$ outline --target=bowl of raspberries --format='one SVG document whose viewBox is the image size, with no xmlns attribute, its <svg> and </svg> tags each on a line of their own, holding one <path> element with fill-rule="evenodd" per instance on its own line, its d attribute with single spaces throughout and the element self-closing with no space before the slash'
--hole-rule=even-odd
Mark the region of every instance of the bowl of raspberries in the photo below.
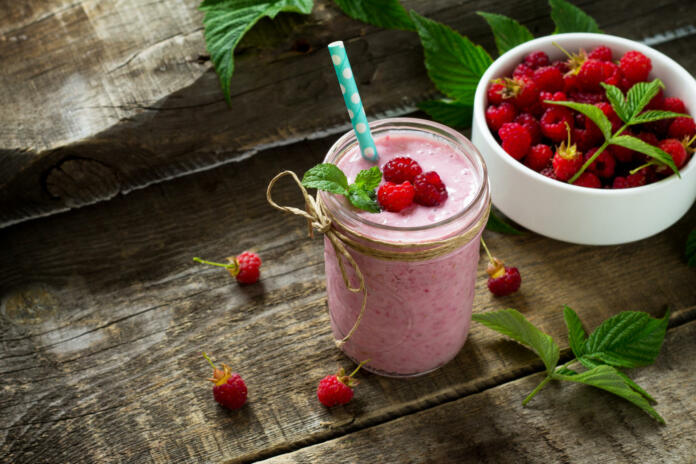
<svg viewBox="0 0 696 464">
<path fill-rule="evenodd" d="M 476 88 L 471 139 L 482 153 L 488 167 L 493 203 L 506 215 L 526 228 L 552 238 L 578 244 L 607 245 L 631 242 L 651 236 L 669 227 L 687 212 L 696 199 L 696 129 L 692 115 L 696 114 L 696 79 L 669 57 L 641 43 L 605 34 L 573 33 L 552 35 L 529 41 L 506 52 L 489 67 Z"/>
</svg>

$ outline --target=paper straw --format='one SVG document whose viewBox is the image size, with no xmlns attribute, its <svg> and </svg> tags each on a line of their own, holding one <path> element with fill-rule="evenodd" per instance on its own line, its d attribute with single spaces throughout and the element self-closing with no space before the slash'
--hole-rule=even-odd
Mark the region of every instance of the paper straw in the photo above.
<svg viewBox="0 0 696 464">
<path fill-rule="evenodd" d="M 353 127 L 359 144 L 362 156 L 367 160 L 373 162 L 377 162 L 379 158 L 374 140 L 371 135 L 370 129 L 347 55 L 342 41 L 337 41 L 328 45 L 328 47 L 348 112 Z"/>
</svg>

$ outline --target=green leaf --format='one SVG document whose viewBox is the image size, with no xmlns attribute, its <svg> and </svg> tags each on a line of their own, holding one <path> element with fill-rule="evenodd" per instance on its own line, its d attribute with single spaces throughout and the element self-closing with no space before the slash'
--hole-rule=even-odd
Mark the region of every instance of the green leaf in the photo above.
<svg viewBox="0 0 696 464">
<path fill-rule="evenodd" d="M 659 79 L 656 79 L 651 82 L 640 82 L 635 84 L 628 90 L 626 98 L 630 113 L 630 120 L 636 117 L 657 93 L 658 93 L 660 89 L 665 87 Z"/>
<path fill-rule="evenodd" d="M 630 125 L 640 124 L 659 120 L 680 117 L 691 117 L 687 114 L 684 114 L 667 111 L 657 110 L 648 110 L 639 114 L 630 120 Z"/>
<path fill-rule="evenodd" d="M 610 138 L 612 134 L 611 131 L 612 127 L 611 123 L 603 111 L 594 105 L 567 101 L 557 101 L 545 100 L 545 103 L 568 107 L 577 111 L 588 117 L 590 119 L 596 124 L 606 139 Z"/>
<path fill-rule="evenodd" d="M 551 7 L 551 17 L 556 26 L 554 33 L 585 32 L 599 33 L 601 32 L 595 20 L 591 17 L 575 6 L 564 0 L 548 0 Z"/>
<path fill-rule="evenodd" d="M 521 235 L 525 233 L 517 229 L 505 221 L 499 216 L 495 212 L 493 209 L 491 209 L 486 226 L 486 229 L 495 232 L 507 234 L 517 235 Z"/>
<path fill-rule="evenodd" d="M 364 190 L 369 191 L 373 190 L 378 187 L 381 181 L 382 177 L 382 173 L 377 166 L 374 166 L 366 170 L 362 170 L 357 174 L 354 185 Z"/>
<path fill-rule="evenodd" d="M 432 100 L 420 102 L 417 106 L 429 115 L 434 120 L 452 127 L 470 127 L 472 119 L 473 105 L 469 103 L 464 103 L 459 101 L 447 100 L 444 99 L 440 100 Z"/>
<path fill-rule="evenodd" d="M 366 190 L 355 184 L 350 184 L 348 198 L 352 205 L 358 208 L 369 212 L 376 213 L 380 212 L 380 208 L 378 203 L 376 200 L 376 196 L 374 189 L 370 190 Z"/>
<path fill-rule="evenodd" d="M 623 378 L 625 383 L 630 387 L 643 396 L 649 401 L 656 404 L 656 400 L 646 391 L 631 379 L 626 374 L 622 372 L 617 369 L 617 373 Z M 603 364 L 599 361 L 586 357 L 582 357 L 577 360 L 587 369 L 592 369 Z M 560 374 L 562 372 L 556 371 Z"/>
<path fill-rule="evenodd" d="M 345 174 L 335 165 L 327 163 L 315 165 L 304 174 L 301 184 L 307 188 L 314 188 L 337 194 L 348 195 L 348 183 Z"/>
<path fill-rule="evenodd" d="M 569 344 L 576 357 L 579 358 L 584 354 L 584 346 L 586 342 L 587 335 L 577 314 L 573 309 L 566 305 L 564 307 L 564 318 L 568 331 Z"/>
<path fill-rule="evenodd" d="M 589 385 L 609 392 L 626 399 L 646 412 L 661 424 L 665 423 L 664 419 L 653 409 L 645 398 L 630 387 L 625 381 L 625 377 L 613 367 L 605 365 L 601 365 L 576 375 L 555 374 L 554 378 Z"/>
<path fill-rule="evenodd" d="M 576 375 L 579 373 L 578 372 L 573 370 L 566 367 L 560 366 L 555 372 L 556 374 L 565 375 Z"/>
<path fill-rule="evenodd" d="M 670 155 L 659 148 L 649 144 L 635 137 L 623 135 L 612 137 L 609 141 L 610 144 L 622 146 L 645 154 L 668 166 L 680 177 L 681 177 L 680 173 Z"/>
<path fill-rule="evenodd" d="M 618 87 L 601 82 L 601 85 L 605 88 L 607 97 L 614 110 L 621 120 L 626 123 L 630 120 L 630 109 L 623 93 Z"/>
<path fill-rule="evenodd" d="M 381 27 L 390 29 L 415 30 L 414 25 L 409 15 L 398 0 L 333 0 L 345 14 L 354 19 Z"/>
<path fill-rule="evenodd" d="M 685 252 L 687 261 L 687 265 L 692 267 L 696 267 L 696 227 L 690 233 L 687 239 Z"/>
<path fill-rule="evenodd" d="M 426 69 L 431 80 L 440 91 L 453 99 L 465 104 L 472 103 L 477 85 L 482 75 L 492 62 L 491 58 L 483 48 L 474 44 L 467 38 L 462 36 L 447 26 L 419 15 L 411 10 L 411 16 L 414 22 L 424 49 Z"/>
<path fill-rule="evenodd" d="M 541 331 L 527 320 L 521 313 L 514 309 L 509 309 L 477 314 L 473 314 L 472 319 L 521 343 L 532 349 L 543 361 L 549 374 L 553 373 L 555 367 L 559 358 L 559 347 L 550 336 Z"/>
<path fill-rule="evenodd" d="M 493 33 L 498 51 L 500 55 L 513 48 L 518 45 L 534 39 L 534 37 L 528 29 L 513 19 L 502 15 L 478 11 L 477 14 L 483 17 L 488 23 Z"/>
<path fill-rule="evenodd" d="M 205 12 L 203 21 L 206 46 L 219 78 L 226 101 L 231 104 L 230 90 L 231 80 L 234 70 L 234 50 L 244 35 L 262 18 L 267 16 L 272 19 L 280 12 L 291 12 L 305 14 L 309 14 L 313 6 L 313 0 L 204 0 L 198 9 Z"/>
<path fill-rule="evenodd" d="M 662 319 L 652 318 L 645 312 L 624 311 L 603 322 L 588 338 L 584 346 L 583 357 L 594 359 L 613 366 L 630 368 L 649 365 L 653 363 L 660 351 L 666 332 L 669 315 L 668 310 Z"/>
</svg>

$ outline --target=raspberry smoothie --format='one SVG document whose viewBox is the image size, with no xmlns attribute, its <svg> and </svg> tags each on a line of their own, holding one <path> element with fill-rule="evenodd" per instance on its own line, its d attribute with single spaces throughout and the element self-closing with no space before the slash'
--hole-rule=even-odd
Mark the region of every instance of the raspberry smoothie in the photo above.
<svg viewBox="0 0 696 464">
<path fill-rule="evenodd" d="M 420 120 L 400 118 L 380 121 L 371 125 L 379 155 L 379 168 L 397 156 L 408 156 L 416 160 L 425 171 L 437 171 L 448 189 L 448 198 L 443 204 L 433 207 L 413 205 L 398 213 L 390 212 L 370 213 L 353 208 L 342 197 L 321 193 L 336 227 L 342 232 L 359 240 L 361 236 L 396 244 L 408 244 L 407 251 L 428 249 L 431 242 L 469 233 L 472 239 L 445 255 L 426 260 L 410 261 L 381 259 L 349 249 L 365 277 L 368 294 L 367 308 L 360 326 L 343 348 L 346 354 L 357 361 L 371 360 L 364 368 L 380 374 L 394 376 L 409 376 L 423 374 L 439 367 L 456 356 L 466 339 L 470 323 L 479 251 L 479 239 L 489 202 L 488 181 L 484 163 L 476 150 L 468 140 L 456 132 L 438 124 Z M 333 248 L 326 239 L 325 253 L 328 301 L 334 335 L 340 340 L 350 330 L 359 315 L 363 294 L 350 292 L 345 287 Z M 351 134 L 346 134 L 329 152 L 325 161 L 337 164 L 352 182 L 359 171 L 373 166 L 362 158 Z M 356 282 L 352 269 L 346 269 L 350 277 Z"/>
</svg>

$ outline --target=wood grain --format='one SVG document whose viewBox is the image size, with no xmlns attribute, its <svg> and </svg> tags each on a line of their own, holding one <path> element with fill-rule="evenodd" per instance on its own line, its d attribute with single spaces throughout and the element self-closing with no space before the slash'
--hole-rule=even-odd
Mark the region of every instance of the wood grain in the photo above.
<svg viewBox="0 0 696 464">
<path fill-rule="evenodd" d="M 6 109 L 0 116 L 0 226 L 104 200 L 150 184 L 244 158 L 272 146 L 344 130 L 348 122 L 325 51 L 326 44 L 337 39 L 345 40 L 369 115 L 374 118 L 411 111 L 416 103 L 435 94 L 425 73 L 419 41 L 414 33 L 382 30 L 347 18 L 328 0 L 318 0 L 312 16 L 281 15 L 276 22 L 263 21 L 240 46 L 232 88 L 233 108 L 224 104 L 216 76 L 207 61 L 197 0 L 174 2 L 100 1 L 32 0 L 11 6 L 0 20 L 0 55 L 4 61 L 0 77 L 0 98 Z M 486 1 L 404 1 L 405 6 L 456 28 L 493 52 L 494 48 L 488 26 L 475 12 L 482 9 L 512 16 L 528 26 L 536 36 L 552 32 L 546 0 Z M 595 0 L 578 2 L 607 32 L 638 40 L 694 24 L 696 3 L 673 0 L 655 3 L 648 0 L 607 2 Z M 115 181 L 104 191 L 101 175 L 76 184 L 60 173 L 64 162 L 77 159 L 103 167 Z M 689 37 L 657 45 L 694 74 L 696 63 Z"/>
</svg>

